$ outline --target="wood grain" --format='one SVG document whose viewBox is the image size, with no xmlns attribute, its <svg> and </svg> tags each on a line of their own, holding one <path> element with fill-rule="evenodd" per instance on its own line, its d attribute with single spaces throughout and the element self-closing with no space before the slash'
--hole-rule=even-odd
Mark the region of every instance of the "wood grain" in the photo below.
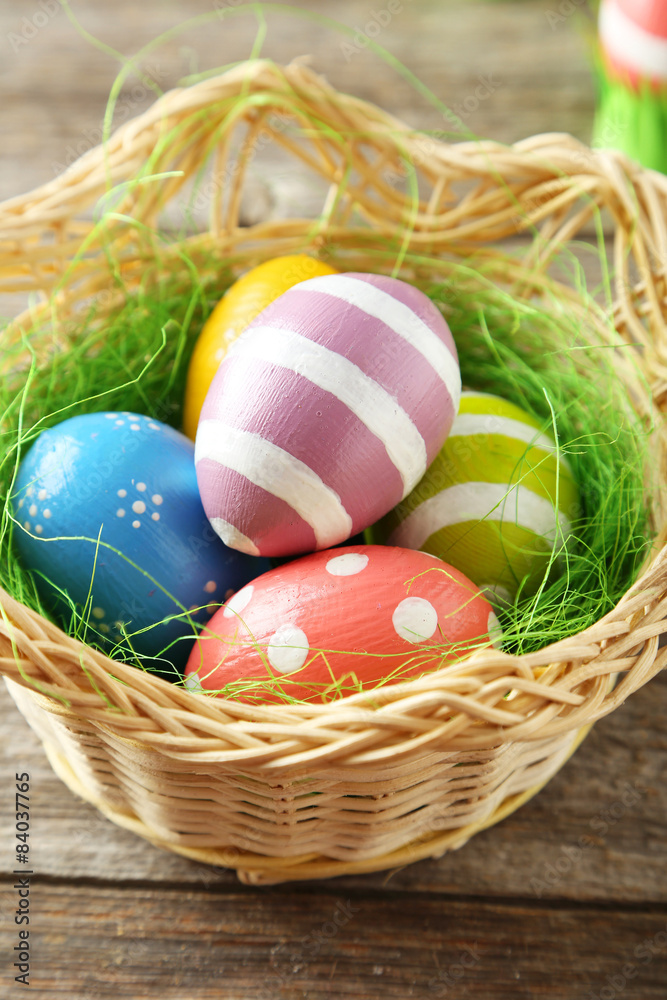
<svg viewBox="0 0 667 1000">
<path fill-rule="evenodd" d="M 642 908 L 618 910 L 587 906 L 541 907 L 530 903 L 490 902 L 384 893 L 380 897 L 335 891 L 273 891 L 249 892 L 138 887 L 131 890 L 105 886 L 80 886 L 74 908 L 68 887 L 37 881 L 33 892 L 39 915 L 34 934 L 35 956 L 31 973 L 31 996 L 77 1000 L 162 997 L 177 1000 L 324 998 L 423 998 L 448 996 L 510 1000 L 536 997 L 555 998 L 595 996 L 610 983 L 630 985 L 629 996 L 662 1000 L 667 969 L 667 910 Z M 12 933 L 1 934 L 4 955 L 13 947 Z M 0 978 L 11 989 L 6 967 Z"/>
<path fill-rule="evenodd" d="M 267 34 L 261 53 L 282 63 L 303 56 L 336 87 L 382 105 L 415 126 L 440 130 L 447 127 L 439 110 L 431 105 L 403 75 L 369 48 L 370 37 L 421 79 L 439 101 L 459 110 L 465 128 L 479 135 L 509 143 L 542 131 L 567 131 L 586 141 L 590 138 L 594 91 L 580 18 L 575 15 L 552 27 L 546 15 L 555 4 L 548 0 L 515 3 L 460 0 L 402 0 L 399 12 L 389 16 L 386 0 L 301 1 L 288 14 L 276 3 L 266 3 Z M 110 88 L 118 71 L 119 61 L 82 38 L 61 8 L 38 29 L 32 23 L 41 9 L 37 0 L 16 0 L 0 6 L 1 65 L 0 200 L 31 189 L 60 172 L 63 165 L 98 141 Z M 190 73 L 207 71 L 250 55 L 257 35 L 257 19 L 252 13 L 239 11 L 231 0 L 225 13 L 224 0 L 171 0 L 140 6 L 130 0 L 118 0 L 111 5 L 73 0 L 72 9 L 85 30 L 125 56 L 135 53 L 161 33 L 194 16 L 214 13 L 213 20 L 174 36 L 142 61 L 158 88 L 171 89 Z M 135 78 L 129 79 L 118 98 L 117 124 L 152 104 L 153 94 Z M 288 175 L 274 180 L 278 200 L 285 186 L 294 193 Z M 348 35 L 330 22 L 338 22 L 351 30 Z M 215 7 L 222 8 L 223 17 L 215 17 Z"/>
<path fill-rule="evenodd" d="M 459 851 L 394 872 L 266 889 L 240 887 L 233 872 L 201 866 L 163 851 L 115 826 L 71 793 L 52 773 L 38 741 L 0 686 L 0 897 L 2 902 L 0 996 L 20 996 L 9 957 L 17 940 L 14 924 L 13 791 L 16 770 L 31 774 L 32 944 L 32 997 L 101 1000 L 108 997 L 254 1000 L 399 997 L 516 998 L 664 997 L 667 978 L 667 791 L 664 780 L 667 679 L 662 675 L 598 725 L 571 760 L 538 796 L 501 824 L 481 834 Z M 388 22 L 386 0 L 302 0 L 300 17 L 266 4 L 268 30 L 262 53 L 282 62 L 304 55 L 339 88 L 376 102 L 418 127 L 442 130 L 442 115 L 393 67 L 362 44 L 369 24 L 387 21 L 373 38 L 417 74 L 439 99 L 464 112 L 466 128 L 507 143 L 538 132 L 565 131 L 588 141 L 595 98 L 578 3 L 572 16 L 549 23 L 557 0 L 489 3 L 482 0 L 404 0 Z M 119 61 L 82 38 L 55 0 L 17 0 L 0 6 L 0 199 L 43 184 L 96 142 Z M 258 20 L 229 1 L 230 13 L 171 38 L 142 63 L 162 90 L 174 87 L 185 77 L 250 55 Z M 164 0 L 158 4 L 72 2 L 73 11 L 85 29 L 126 56 L 187 17 L 214 11 L 213 0 Z M 299 212 L 308 195 L 298 175 L 277 163 L 256 173 L 248 219 Z M 131 78 L 120 92 L 116 122 L 139 113 L 154 100 L 150 88 Z M 322 22 L 332 17 L 352 29 L 349 36 Z M 584 254 L 589 280 L 597 281 L 590 254 Z M 16 302 L 0 304 L 0 313 L 18 310 Z"/>
</svg>

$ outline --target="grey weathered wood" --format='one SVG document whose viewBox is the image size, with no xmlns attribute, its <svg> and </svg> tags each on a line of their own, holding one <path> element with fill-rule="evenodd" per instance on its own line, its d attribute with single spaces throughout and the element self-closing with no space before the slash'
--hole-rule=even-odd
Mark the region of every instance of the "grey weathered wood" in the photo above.
<svg viewBox="0 0 667 1000">
<path fill-rule="evenodd" d="M 667 911 L 638 908 L 612 911 L 594 906 L 542 907 L 530 904 L 412 895 L 360 895 L 330 886 L 328 891 L 263 890 L 250 892 L 85 885 L 78 887 L 75 907 L 67 886 L 36 882 L 33 888 L 35 920 L 30 995 L 71 1000 L 164 997 L 173 1000 L 279 1000 L 346 998 L 470 997 L 479 1000 L 588 997 L 612 986 L 627 997 L 662 1000 L 667 973 Z M 16 994 L 6 965 L 0 972 L 5 996 Z M 3 956 L 13 947 L 16 936 L 5 929 L 0 936 Z"/>
<path fill-rule="evenodd" d="M 480 136 L 511 142 L 542 131 L 569 131 L 585 141 L 589 139 L 594 95 L 586 48 L 576 14 L 551 27 L 546 14 L 558 5 L 550 0 L 515 3 L 459 0 L 402 0 L 401 8 L 373 39 L 405 64 L 444 103 L 459 110 L 468 129 Z M 115 60 L 80 37 L 61 9 L 36 31 L 32 22 L 40 8 L 34 0 L 13 0 L 0 6 L 0 30 L 2 115 L 0 119 L 0 199 L 28 191 L 51 178 L 68 159 L 96 143 L 110 88 L 119 67 Z M 439 130 L 448 127 L 442 116 L 399 73 L 368 48 L 362 48 L 368 26 L 387 18 L 387 0 L 371 3 L 364 0 L 311 0 L 294 4 L 315 17 L 288 15 L 267 9 L 268 34 L 261 53 L 281 62 L 304 56 L 337 87 L 384 106 L 417 127 Z M 237 4 L 230 0 L 232 15 L 191 30 L 167 43 L 144 63 L 162 89 L 172 88 L 186 75 L 250 56 L 257 25 L 252 14 L 232 14 Z M 72 5 L 84 28 L 123 54 L 134 54 L 161 32 L 193 16 L 224 7 L 224 0 L 176 0 L 139 6 L 130 0 L 103 5 L 79 1 Z M 132 79 L 120 94 L 118 121 L 134 116 L 152 103 L 152 93 Z M 326 25 L 321 17 L 337 20 L 352 30 L 351 37 Z"/>
<path fill-rule="evenodd" d="M 0 685 L 0 943 L 0 996 L 20 996 L 8 956 L 17 942 L 13 917 L 13 776 L 17 770 L 31 773 L 31 858 L 36 874 L 32 889 L 32 997 L 102 1000 L 107 997 L 253 1000 L 451 996 L 499 1000 L 604 996 L 662 999 L 667 975 L 667 792 L 664 781 L 667 678 L 659 677 L 596 727 L 574 757 L 539 795 L 503 823 L 477 836 L 460 851 L 395 872 L 265 889 L 240 887 L 233 873 L 196 864 L 157 848 L 112 824 L 70 792 L 51 771 L 40 745 Z M 482 0 L 404 0 L 375 39 L 413 70 L 441 100 L 466 112 L 465 124 L 479 135 L 510 142 L 538 132 L 567 131 L 586 141 L 590 137 L 594 90 L 578 13 L 556 22 L 546 16 L 564 6 L 557 0 L 488 3 Z M 118 63 L 82 39 L 53 0 L 13 0 L 0 6 L 0 199 L 33 189 L 98 140 L 107 97 Z M 265 54 L 281 62 L 304 55 L 339 88 L 376 102 L 418 127 L 441 130 L 444 119 L 397 71 L 366 48 L 344 49 L 346 37 L 305 16 L 298 18 L 269 10 Z M 253 16 L 243 13 L 175 37 L 144 63 L 164 90 L 187 75 L 248 56 L 257 30 Z M 190 16 L 214 10 L 213 0 L 166 0 L 158 4 L 72 2 L 84 27 L 124 54 L 133 54 L 156 35 Z M 255 171 L 255 213 L 292 214 L 308 194 L 302 176 L 276 165 Z M 389 8 L 386 0 L 302 0 L 304 11 L 333 17 L 360 31 Z M 146 109 L 153 96 L 134 79 L 120 92 L 118 121 Z M 455 978 L 475 946 L 481 955 L 459 980 Z M 13 313 L 21 302 L 0 303 L 0 313 Z M 474 103 L 481 76 L 489 93 Z M 588 280 L 596 281 L 588 256 Z M 17 44 L 21 32 L 35 36 Z"/>
</svg>

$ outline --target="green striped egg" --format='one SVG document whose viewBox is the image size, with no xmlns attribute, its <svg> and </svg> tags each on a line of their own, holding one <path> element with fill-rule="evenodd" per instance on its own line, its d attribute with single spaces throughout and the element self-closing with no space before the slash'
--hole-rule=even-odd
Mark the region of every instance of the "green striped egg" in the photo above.
<svg viewBox="0 0 667 1000">
<path fill-rule="evenodd" d="M 570 533 L 572 520 L 580 515 L 578 491 L 566 458 L 558 455 L 554 438 L 543 432 L 540 422 L 517 406 L 497 396 L 468 390 L 462 394 L 459 412 L 445 444 L 415 489 L 367 533 L 370 541 L 427 551 L 454 565 L 481 588 L 486 589 L 503 601 L 513 600 L 523 579 L 522 595 L 534 592 L 544 575 L 554 544 L 559 548 Z"/>
</svg>

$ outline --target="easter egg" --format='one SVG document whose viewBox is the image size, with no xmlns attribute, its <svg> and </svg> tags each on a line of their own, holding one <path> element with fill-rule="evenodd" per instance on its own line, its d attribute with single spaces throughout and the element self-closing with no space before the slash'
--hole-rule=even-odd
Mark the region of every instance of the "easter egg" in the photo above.
<svg viewBox="0 0 667 1000">
<path fill-rule="evenodd" d="M 380 518 L 414 488 L 446 438 L 459 404 L 460 378 L 456 349 L 445 319 L 422 291 L 396 278 L 362 273 L 346 273 L 313 278 L 292 288 L 266 308 L 243 332 L 218 368 L 202 410 L 195 448 L 198 481 L 204 507 L 213 527 L 227 545 L 252 554 L 279 556 L 322 550 L 342 542 Z"/>
<path fill-rule="evenodd" d="M 108 649 L 128 635 L 131 647 L 147 666 L 173 677 L 183 668 L 196 630 L 192 623 L 207 621 L 213 609 L 255 576 L 269 568 L 269 563 L 227 548 L 215 534 L 205 516 L 197 489 L 192 442 L 179 432 L 160 422 L 132 412 L 77 415 L 42 433 L 24 457 L 19 467 L 12 500 L 15 517 L 14 542 L 25 566 L 33 571 L 43 601 L 66 628 L 72 616 L 71 606 L 58 592 L 64 591 L 90 624 L 79 637 L 100 642 Z"/>
<path fill-rule="evenodd" d="M 599 37 L 603 55 L 609 66 L 619 75 L 636 85 L 648 80 L 657 85 L 667 81 L 667 4 L 662 0 L 603 0 L 599 10 Z"/>
<path fill-rule="evenodd" d="M 487 647 L 499 641 L 499 625 L 490 605 L 475 585 L 457 570 L 428 554 L 397 548 L 363 545 L 314 553 L 266 573 L 236 593 L 213 617 L 195 642 L 185 672 L 186 687 L 196 691 L 212 691 L 246 701 L 273 702 L 287 697 L 308 701 L 328 700 L 382 683 L 396 683 L 461 658 L 475 648 Z"/>
<path fill-rule="evenodd" d="M 484 590 L 504 601 L 513 600 L 524 577 L 523 594 L 532 593 L 545 573 L 553 546 L 564 542 L 570 533 L 571 519 L 579 516 L 578 490 L 565 457 L 557 455 L 554 438 L 543 431 L 541 422 L 510 402 L 493 395 L 467 391 L 462 393 L 459 413 L 447 441 L 415 490 L 367 533 L 368 540 L 431 552 L 457 567 Z"/>
<path fill-rule="evenodd" d="M 229 289 L 212 312 L 196 342 L 188 369 L 184 406 L 183 424 L 185 433 L 194 440 L 201 409 L 212 380 L 222 359 L 235 339 L 256 316 L 275 299 L 294 285 L 311 277 L 336 273 L 332 267 L 304 253 L 271 259 L 253 268 L 237 280 Z"/>
</svg>

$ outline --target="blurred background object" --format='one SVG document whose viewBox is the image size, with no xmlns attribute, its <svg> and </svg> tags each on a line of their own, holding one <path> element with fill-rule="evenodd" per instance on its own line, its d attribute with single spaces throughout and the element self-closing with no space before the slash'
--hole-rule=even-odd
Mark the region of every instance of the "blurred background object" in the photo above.
<svg viewBox="0 0 667 1000">
<path fill-rule="evenodd" d="M 597 55 L 599 96 L 592 144 L 602 148 L 611 147 L 622 150 L 647 167 L 667 173 L 667 0 L 602 0 L 599 9 L 598 31 L 599 43 Z"/>
</svg>

